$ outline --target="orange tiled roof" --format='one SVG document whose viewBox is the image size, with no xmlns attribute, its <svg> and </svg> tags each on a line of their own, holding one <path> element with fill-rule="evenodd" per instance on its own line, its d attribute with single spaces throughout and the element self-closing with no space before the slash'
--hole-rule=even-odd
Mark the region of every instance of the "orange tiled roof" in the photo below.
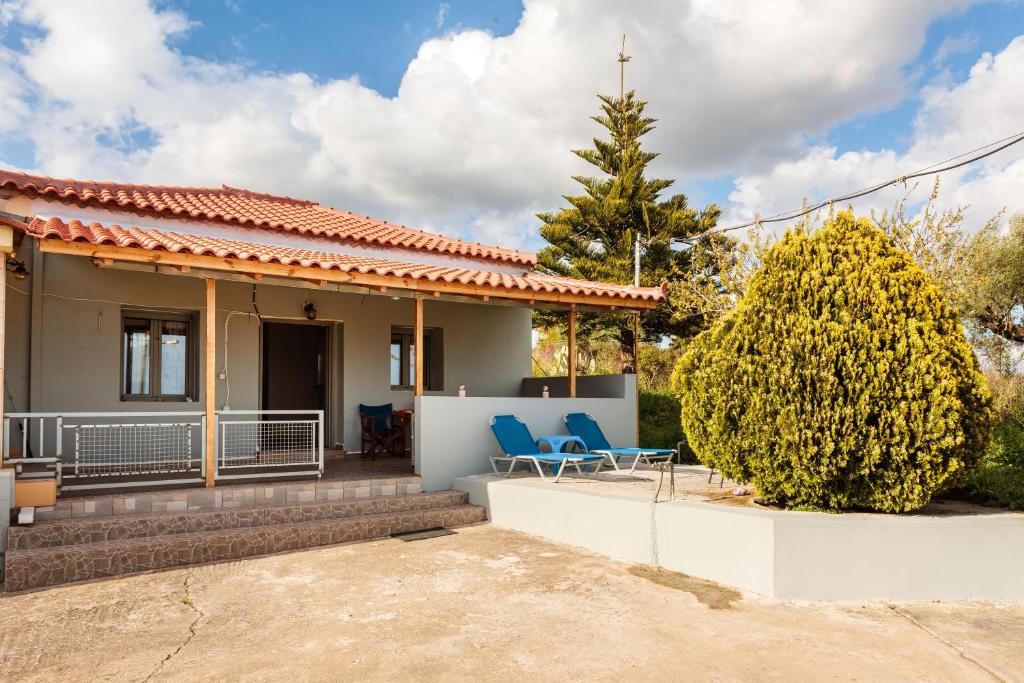
<svg viewBox="0 0 1024 683">
<path fill-rule="evenodd" d="M 661 289 L 602 283 L 531 273 L 512 275 L 468 268 L 405 263 L 396 261 L 329 252 L 251 243 L 206 236 L 134 227 L 124 228 L 118 225 L 105 226 L 96 222 L 86 225 L 74 219 L 66 223 L 59 218 L 34 218 L 26 231 L 37 238 L 163 251 L 283 264 L 411 279 L 487 286 L 495 289 L 517 290 L 627 300 L 658 301 L 665 297 Z"/>
<path fill-rule="evenodd" d="M 0 169 L 0 189 L 7 187 L 44 197 L 85 206 L 97 206 L 149 215 L 184 218 L 293 232 L 340 241 L 353 241 L 386 247 L 419 250 L 531 266 L 536 264 L 536 253 L 479 244 L 390 223 L 323 206 L 313 201 L 259 193 L 231 187 L 204 188 L 141 185 L 60 179 L 32 175 Z"/>
</svg>

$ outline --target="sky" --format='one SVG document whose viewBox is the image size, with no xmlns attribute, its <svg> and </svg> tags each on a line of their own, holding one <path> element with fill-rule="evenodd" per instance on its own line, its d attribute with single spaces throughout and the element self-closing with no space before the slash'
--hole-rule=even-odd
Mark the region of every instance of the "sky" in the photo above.
<svg viewBox="0 0 1024 683">
<path fill-rule="evenodd" d="M 651 174 L 667 178 L 699 208 L 714 202 L 723 208 L 722 226 L 785 211 L 916 170 L 1024 130 L 1024 2 L 952 0 L 765 0 L 757 3 L 714 0 L 524 0 L 333 2 L 286 3 L 268 0 L 0 0 L 0 166 L 60 177 L 174 185 L 226 185 L 317 200 L 323 204 L 486 243 L 529 249 L 540 248 L 536 212 L 558 209 L 578 187 L 570 177 L 594 170 L 570 153 L 599 133 L 596 95 L 618 92 L 617 54 L 623 32 L 627 35 L 626 87 L 635 89 L 659 122 L 644 144 L 661 155 L 651 166 Z M 975 229 L 1000 212 L 1024 212 L 1024 149 L 1023 143 L 961 171 L 943 174 L 942 205 L 967 207 L 967 229 Z M 916 188 L 894 187 L 853 204 L 860 214 L 891 207 L 905 193 L 918 202 L 931 186 L 927 180 Z"/>
</svg>

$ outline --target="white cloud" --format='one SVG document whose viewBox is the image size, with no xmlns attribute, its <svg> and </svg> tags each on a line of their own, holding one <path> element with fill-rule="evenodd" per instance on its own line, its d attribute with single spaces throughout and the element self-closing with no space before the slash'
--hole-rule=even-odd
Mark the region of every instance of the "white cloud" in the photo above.
<svg viewBox="0 0 1024 683">
<path fill-rule="evenodd" d="M 710 0 L 656 0 L 628 4 L 615 0 L 527 0 L 519 26 L 507 37 L 466 29 L 426 41 L 409 65 L 396 97 L 385 97 L 353 79 L 318 82 L 303 74 L 256 73 L 244 67 L 186 57 L 173 47 L 175 38 L 191 28 L 189 17 L 135 0 L 82 1 L 31 0 L 13 10 L 18 21 L 37 25 L 44 33 L 11 59 L 0 58 L 0 88 L 16 82 L 23 97 L 0 104 L 0 129 L 15 130 L 35 146 L 39 171 L 56 175 L 167 183 L 222 183 L 313 198 L 359 212 L 521 247 L 532 241 L 533 210 L 558 207 L 561 195 L 576 190 L 569 177 L 587 168 L 567 150 L 588 145 L 598 129 L 587 117 L 596 110 L 595 94 L 617 91 L 616 54 L 622 32 L 628 33 L 627 87 L 635 87 L 662 121 L 648 144 L 664 153 L 654 170 L 679 181 L 749 170 L 738 189 L 740 205 L 787 199 L 769 176 L 806 154 L 806 138 L 861 112 L 892 106 L 906 94 L 907 78 L 902 68 L 918 54 L 929 22 L 968 0 L 918 0 L 847 3 L 800 0 L 731 4 Z M 855 179 L 864 161 L 840 157 L 832 170 L 836 182 Z M 139 149 L 110 143 L 140 133 L 154 142 Z M 923 93 L 928 103 L 949 96 L 941 87 Z"/>
<path fill-rule="evenodd" d="M 887 149 L 838 154 L 835 148 L 813 147 L 802 158 L 780 162 L 764 174 L 751 174 L 736 179 L 729 220 L 747 220 L 757 212 L 764 216 L 801 206 L 803 198 L 816 202 L 935 164 L 1024 129 L 1024 101 L 1018 95 L 1024 72 L 1024 36 L 1016 38 L 999 54 L 984 54 L 963 83 L 948 85 L 931 84 L 920 90 L 922 105 L 915 119 L 911 144 L 903 154 Z M 976 229 L 1004 208 L 1011 213 L 1024 210 L 1020 189 L 1024 184 L 1024 143 L 996 154 L 976 164 L 943 174 L 944 190 L 939 199 L 947 206 L 967 206 L 970 226 Z M 857 212 L 890 207 L 906 192 L 901 185 L 853 202 Z M 915 197 L 924 199 L 932 183 L 927 179 L 921 182 Z"/>
<path fill-rule="evenodd" d="M 443 27 L 450 9 L 450 5 L 447 3 L 440 3 L 435 16 L 435 28 L 439 30 Z"/>
</svg>

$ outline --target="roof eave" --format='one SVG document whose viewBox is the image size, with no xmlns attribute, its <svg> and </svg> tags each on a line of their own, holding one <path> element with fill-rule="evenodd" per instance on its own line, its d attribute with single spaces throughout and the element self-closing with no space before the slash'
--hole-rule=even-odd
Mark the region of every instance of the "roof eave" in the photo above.
<svg viewBox="0 0 1024 683">
<path fill-rule="evenodd" d="M 610 293 L 590 294 L 500 287 L 496 286 L 414 278 L 296 265 L 186 253 L 55 239 L 37 239 L 43 252 L 81 256 L 104 260 L 114 260 L 219 272 L 227 272 L 252 276 L 268 275 L 311 282 L 335 283 L 376 288 L 391 288 L 435 296 L 443 293 L 486 300 L 491 297 L 516 301 L 532 306 L 557 305 L 578 305 L 621 310 L 649 310 L 658 306 L 663 297 L 659 290 L 641 291 L 620 294 Z"/>
</svg>

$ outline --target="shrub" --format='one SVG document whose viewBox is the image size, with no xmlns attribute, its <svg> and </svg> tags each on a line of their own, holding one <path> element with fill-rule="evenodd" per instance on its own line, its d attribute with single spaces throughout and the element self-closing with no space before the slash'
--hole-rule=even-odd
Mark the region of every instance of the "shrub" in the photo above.
<svg viewBox="0 0 1024 683">
<path fill-rule="evenodd" d="M 674 448 L 685 439 L 680 422 L 680 403 L 674 396 L 641 390 L 639 399 L 640 425 L 640 446 L 652 448 Z M 690 449 L 684 445 L 681 460 L 685 462 L 695 462 L 695 457 Z"/>
<path fill-rule="evenodd" d="M 672 384 L 682 403 L 681 420 L 690 443 L 701 461 L 740 481 L 752 482 L 766 500 L 787 507 L 830 510 L 865 509 L 901 513 L 922 507 L 941 488 L 963 481 L 977 466 L 991 435 L 991 398 L 959 322 L 921 268 L 867 221 L 841 212 L 813 234 L 792 230 L 765 255 L 764 263 L 739 305 L 696 339 L 677 365 Z"/>
<path fill-rule="evenodd" d="M 970 499 L 983 504 L 1002 506 L 1017 510 L 1024 509 L 1024 376 L 1009 377 L 990 376 L 989 384 L 993 391 L 996 419 L 992 440 L 979 471 L 972 476 L 965 489 Z"/>
</svg>

